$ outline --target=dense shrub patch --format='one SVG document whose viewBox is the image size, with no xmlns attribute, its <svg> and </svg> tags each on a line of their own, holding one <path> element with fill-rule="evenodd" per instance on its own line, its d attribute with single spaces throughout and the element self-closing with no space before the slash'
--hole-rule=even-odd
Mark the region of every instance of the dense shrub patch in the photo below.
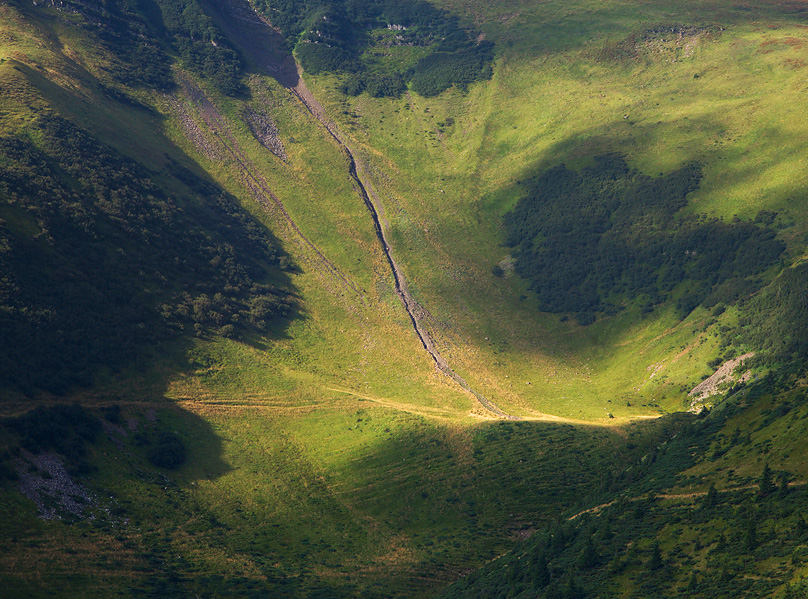
<svg viewBox="0 0 808 599">
<path fill-rule="evenodd" d="M 188 67 L 199 75 L 208 79 L 222 92 L 233 96 L 241 91 L 243 67 L 241 58 L 196 0 L 102 0 L 90 3 L 74 0 L 61 3 L 64 9 L 83 14 L 86 18 L 85 28 L 112 52 L 114 59 L 108 69 L 114 77 L 126 85 L 142 85 L 163 90 L 170 89 L 174 82 L 170 67 L 173 55 L 179 56 Z"/>
<path fill-rule="evenodd" d="M 687 194 L 698 188 L 701 177 L 700 165 L 689 165 L 667 175 L 651 178 L 629 167 L 621 156 L 598 156 L 593 165 L 576 172 L 560 164 L 524 182 L 525 195 L 504 219 L 507 246 L 514 248 L 516 272 L 529 280 L 545 311 L 577 313 L 582 324 L 591 323 L 596 312 L 614 312 L 640 297 L 646 311 L 670 297 L 676 288 L 680 290 L 677 305 L 683 317 L 700 304 L 735 303 L 760 287 L 757 276 L 778 260 L 785 247 L 766 224 L 737 220 L 728 222 L 682 213 Z"/>
<path fill-rule="evenodd" d="M 298 58 L 306 71 L 313 74 L 324 72 L 340 72 L 347 75 L 342 91 L 351 96 L 367 91 L 373 97 L 398 97 L 406 88 L 406 83 L 410 82 L 414 91 L 425 96 L 434 96 L 454 85 L 462 89 L 474 82 L 490 78 L 494 44 L 490 42 L 478 42 L 474 32 L 462 26 L 457 18 L 421 0 L 374 0 L 363 2 L 352 0 L 300 1 L 302 2 L 257 0 L 256 5 L 284 34 L 290 46 L 295 47 Z M 368 53 L 379 41 L 374 41 L 371 32 L 388 29 L 394 34 L 385 38 L 384 44 L 405 47 L 431 48 L 431 53 L 407 66 L 376 65 Z"/>
<path fill-rule="evenodd" d="M 0 263 L 0 381 L 26 391 L 41 389 L 60 393 L 73 384 L 86 385 L 100 366 L 119 367 L 135 357 L 137 350 L 184 330 L 213 331 L 234 336 L 265 330 L 273 320 L 291 313 L 290 296 L 268 283 L 267 265 L 278 264 L 278 253 L 269 235 L 218 187 L 174 163 L 170 173 L 187 192 L 182 198 L 163 191 L 143 166 L 101 144 L 88 133 L 63 118 L 48 116 L 38 119 L 33 135 L 42 139 L 40 146 L 18 136 L 0 138 Z"/>
<path fill-rule="evenodd" d="M 436 95 L 454 85 L 464 90 L 472 83 L 476 81 L 490 78 L 492 74 L 491 63 L 493 59 L 494 44 L 488 42 L 483 42 L 477 45 L 460 49 L 454 52 L 436 52 L 420 60 L 411 71 L 411 82 L 413 91 L 427 97 Z"/>
</svg>

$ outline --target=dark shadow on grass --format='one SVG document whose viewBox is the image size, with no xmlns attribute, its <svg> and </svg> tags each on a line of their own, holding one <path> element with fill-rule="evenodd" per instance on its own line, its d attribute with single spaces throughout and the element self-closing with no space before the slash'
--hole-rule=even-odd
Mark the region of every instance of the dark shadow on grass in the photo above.
<svg viewBox="0 0 808 599">
<path fill-rule="evenodd" d="M 6 292 L 0 312 L 0 385 L 12 393 L 35 398 L 41 394 L 68 395 L 92 386 L 100 375 L 164 371 L 165 382 L 180 368 L 176 355 L 196 337 L 228 336 L 262 348 L 268 338 L 283 338 L 290 321 L 302 317 L 302 307 L 289 275 L 297 268 L 272 232 L 240 206 L 239 201 L 214 182 L 194 160 L 162 134 L 163 120 L 154 112 L 105 94 L 104 104 L 87 104 L 23 63 L 16 65 L 31 93 L 43 96 L 55 112 L 45 112 L 31 124 L 43 141 L 36 146 L 23 137 L 7 136 L 1 140 L 6 161 L 1 179 L 15 200 L 2 205 L 1 239 L 10 249 L 0 257 Z M 134 158 L 117 149 L 118 140 L 106 141 L 110 121 L 123 111 L 127 116 L 126 127 L 142 127 L 163 153 Z M 85 70 L 81 78 L 103 91 L 101 83 Z M 159 384 L 151 392 L 152 398 L 162 395 Z M 28 101 L 24 94 L 15 101 Z"/>
<path fill-rule="evenodd" d="M 513 547 L 515 541 L 641 483 L 647 466 L 657 461 L 658 447 L 693 426 L 699 418 L 691 414 L 679 414 L 625 426 L 621 429 L 540 422 L 493 422 L 477 425 L 470 436 L 454 436 L 446 429 L 413 420 L 393 431 L 352 460 L 340 478 L 352 481 L 352 487 L 342 489 L 340 495 L 359 513 L 386 524 L 393 532 L 408 531 L 408 548 L 423 557 L 415 568 L 419 578 L 436 589 Z M 411 565 L 385 571 L 386 583 L 394 586 L 401 597 L 414 582 Z M 363 429 L 383 426 L 373 409 L 357 410 L 357 435 Z M 693 462 L 686 460 L 672 460 L 668 478 L 654 480 L 655 485 L 668 484 Z"/>
<path fill-rule="evenodd" d="M 252 62 L 251 67 L 261 74 L 268 74 L 274 78 L 284 87 L 291 89 L 296 87 L 299 81 L 299 76 L 295 62 L 282 35 L 261 19 L 246 0 L 201 0 L 207 12 L 233 44 L 240 48 L 243 56 Z"/>
</svg>

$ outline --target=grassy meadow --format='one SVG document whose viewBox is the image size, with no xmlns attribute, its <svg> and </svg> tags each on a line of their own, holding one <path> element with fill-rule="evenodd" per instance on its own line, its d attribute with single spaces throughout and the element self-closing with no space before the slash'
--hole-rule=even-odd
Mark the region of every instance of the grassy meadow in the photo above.
<svg viewBox="0 0 808 599">
<path fill-rule="evenodd" d="M 436 368 L 411 328 L 363 201 L 348 176 L 346 159 L 324 129 L 286 89 L 250 65 L 244 94 L 226 97 L 180 62 L 173 67 L 179 85 L 167 92 L 121 85 L 109 73 L 112 55 L 77 26 L 80 17 L 49 7 L 0 5 L 0 134 L 35 137 L 32 122 L 40 111 L 57 112 L 148 169 L 160 186 L 176 186 L 170 173 L 177 163 L 223 187 L 283 249 L 291 267 L 270 275 L 296 298 L 295 314 L 272 324 L 270 332 L 239 341 L 211 334 L 189 335 L 154 346 L 122 369 L 101 371 L 93 388 L 33 398 L 8 390 L 0 404 L 3 417 L 19 416 L 37 399 L 46 405 L 80 402 L 95 416 L 118 404 L 125 433 L 107 431 L 86 449 L 94 470 L 80 478 L 95 498 L 92 518 L 41 520 L 10 479 L 0 479 L 0 579 L 14 597 L 83 596 L 427 597 L 502 554 L 586 500 L 593 505 L 602 497 L 605 474 L 627 472 L 681 425 L 668 414 L 689 408 L 688 391 L 714 370 L 706 364 L 721 354 L 719 328 L 739 318 L 732 306 L 720 315 L 699 307 L 683 320 L 668 303 L 645 315 L 637 304 L 584 328 L 561 315 L 542 313 L 526 282 L 514 274 L 501 220 L 524 193 L 518 182 L 561 162 L 578 169 L 603 153 L 620 153 L 641 172 L 655 176 L 697 161 L 705 175 L 685 210 L 723 219 L 753 219 L 761 209 L 777 211 L 776 225 L 792 262 L 801 260 L 806 247 L 806 81 L 808 34 L 800 4 L 726 5 L 722 3 L 474 2 L 434 0 L 478 28 L 497 48 L 493 79 L 427 99 L 410 92 L 397 99 L 344 96 L 338 75 L 303 76 L 356 155 L 359 173 L 378 198 L 391 246 L 438 350 L 470 386 L 522 421 L 500 421 Z M 780 423 L 767 422 L 766 397 L 727 421 L 701 461 L 683 474 L 700 493 L 711 476 L 719 488 L 757 476 L 765 460 L 804 478 L 803 443 L 785 430 L 801 427 L 802 406 Z M 168 472 L 148 462 L 149 443 L 170 430 L 187 448 L 186 464 Z M 261 145 L 244 120 L 248 108 L 275 122 L 285 160 Z M 378 61 L 415 62 L 417 48 L 378 57 Z M 751 433 L 748 443 L 724 448 L 735 427 Z M 2 427 L 0 449 L 13 447 L 15 437 Z"/>
</svg>

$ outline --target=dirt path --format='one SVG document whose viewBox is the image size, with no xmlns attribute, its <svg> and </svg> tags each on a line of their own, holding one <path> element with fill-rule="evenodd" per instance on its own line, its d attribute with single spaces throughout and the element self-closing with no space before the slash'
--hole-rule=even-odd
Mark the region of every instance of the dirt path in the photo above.
<svg viewBox="0 0 808 599">
<path fill-rule="evenodd" d="M 451 410 L 434 407 L 416 405 L 363 394 L 351 390 L 332 387 L 327 387 L 324 389 L 357 398 L 358 400 L 366 401 L 405 412 L 424 416 L 444 418 L 448 420 L 458 415 Z"/>
<path fill-rule="evenodd" d="M 373 221 L 375 232 L 392 273 L 396 291 L 409 317 L 414 330 L 424 348 L 434 360 L 437 368 L 473 396 L 487 411 L 500 418 L 520 421 L 519 417 L 509 415 L 471 387 L 463 378 L 452 369 L 436 348 L 423 322 L 423 311 L 408 290 L 405 278 L 394 258 L 380 217 L 381 204 L 363 174 L 363 169 L 358 169 L 356 156 L 348 140 L 342 134 L 334 122 L 329 119 L 324 109 L 308 89 L 293 58 L 282 50 L 283 41 L 278 33 L 263 19 L 259 16 L 245 0 L 221 0 L 215 3 L 206 1 L 206 7 L 219 26 L 247 57 L 295 95 L 301 103 L 324 127 L 346 157 L 349 174 Z"/>
<path fill-rule="evenodd" d="M 657 499 L 669 500 L 688 499 L 707 496 L 708 491 L 696 491 L 694 492 L 673 494 L 669 493 L 661 493 L 652 495 Z M 617 499 L 609 502 L 580 511 L 566 520 L 571 521 L 585 514 L 591 513 L 595 514 L 617 503 Z M 717 493 L 727 493 L 751 490 L 760 488 L 758 484 L 751 484 L 737 487 L 731 487 L 723 489 L 717 489 Z M 808 484 L 804 481 L 794 481 L 789 483 L 789 488 L 802 487 Z M 628 498 L 627 502 L 636 502 L 648 499 L 648 495 L 643 496 Z"/>
</svg>

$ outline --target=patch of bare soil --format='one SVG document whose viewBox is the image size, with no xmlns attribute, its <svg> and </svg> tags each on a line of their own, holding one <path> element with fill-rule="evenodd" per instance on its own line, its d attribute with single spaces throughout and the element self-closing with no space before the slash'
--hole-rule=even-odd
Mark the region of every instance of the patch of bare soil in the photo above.
<svg viewBox="0 0 808 599">
<path fill-rule="evenodd" d="M 644 30 L 632 33 L 623 40 L 616 42 L 606 41 L 603 46 L 595 52 L 595 58 L 605 61 L 632 61 L 640 59 L 656 61 L 678 62 L 692 57 L 699 47 L 718 38 L 725 29 L 719 26 L 706 26 L 657 25 Z"/>
</svg>

